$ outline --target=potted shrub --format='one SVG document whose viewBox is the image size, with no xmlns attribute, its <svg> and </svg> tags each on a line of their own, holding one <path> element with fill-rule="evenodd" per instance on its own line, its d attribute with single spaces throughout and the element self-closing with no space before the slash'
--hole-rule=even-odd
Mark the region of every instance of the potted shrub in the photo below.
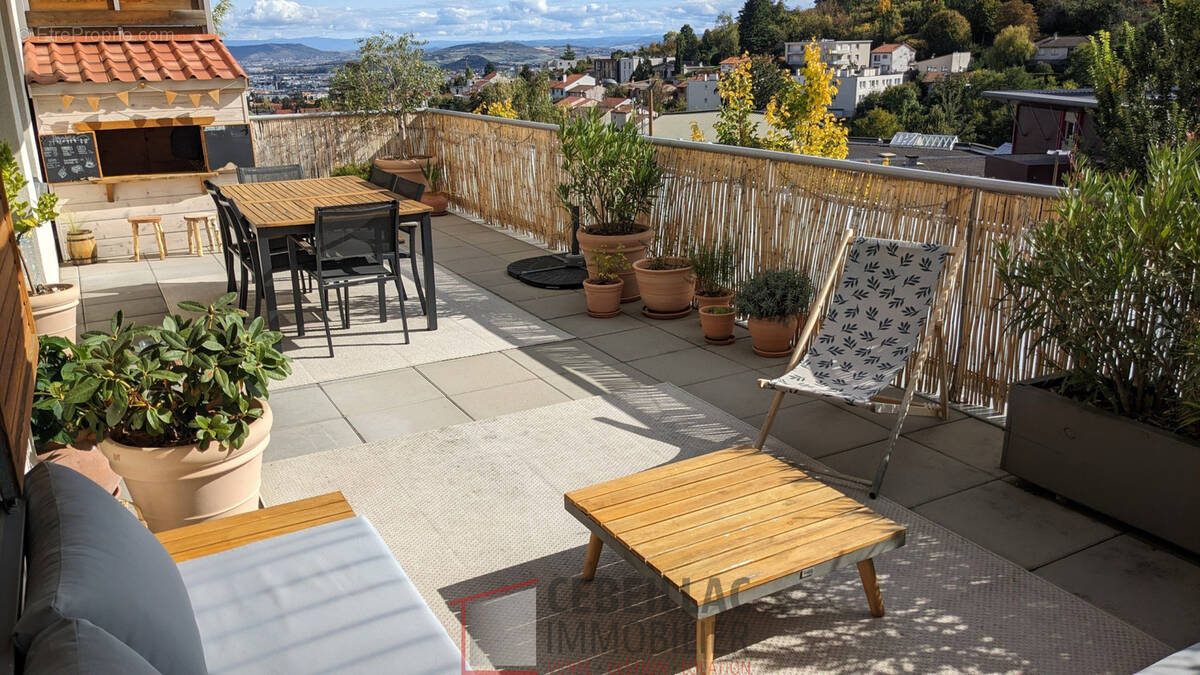
<svg viewBox="0 0 1200 675">
<path fill-rule="evenodd" d="M 707 305 L 699 309 L 700 318 L 703 332 L 706 342 L 716 345 L 728 345 L 734 342 L 733 332 L 734 328 L 735 310 L 729 305 Z"/>
<path fill-rule="evenodd" d="M 91 229 L 80 228 L 70 214 L 63 214 L 68 222 L 68 230 L 66 238 L 68 253 L 71 263 L 75 265 L 84 265 L 96 263 L 97 258 L 97 248 L 94 234 Z"/>
<path fill-rule="evenodd" d="M 624 283 L 619 274 L 626 269 L 629 264 L 624 255 L 600 249 L 595 252 L 596 275 L 583 281 L 587 305 L 587 311 L 590 316 L 598 318 L 610 318 L 620 314 L 621 295 Z"/>
<path fill-rule="evenodd" d="M 654 233 L 638 220 L 649 212 L 657 197 L 662 184 L 662 173 L 656 162 L 654 147 L 638 134 L 636 125 L 615 126 L 602 121 L 594 109 L 589 114 L 578 116 L 560 126 L 558 134 L 563 156 L 562 169 L 568 180 L 558 186 L 558 196 L 569 212 L 577 204 L 581 211 L 581 225 L 577 237 L 591 276 L 596 277 L 594 253 L 601 248 L 624 256 L 631 265 L 644 257 L 647 245 Z M 630 268 L 620 274 L 624 284 L 622 302 L 636 300 L 640 295 L 638 282 Z"/>
<path fill-rule="evenodd" d="M 700 309 L 709 306 L 727 306 L 731 304 L 733 293 L 732 288 L 734 269 L 734 253 L 732 247 L 725 243 L 715 245 L 709 244 L 694 247 L 690 254 L 690 258 L 695 279 L 695 306 Z"/>
<path fill-rule="evenodd" d="M 737 313 L 747 317 L 754 351 L 761 356 L 775 357 L 788 355 L 792 349 L 800 319 L 807 313 L 812 291 L 811 282 L 807 275 L 795 270 L 777 269 L 759 272 L 742 284 L 733 300 L 733 305 Z"/>
<path fill-rule="evenodd" d="M 422 195 L 421 202 L 433 208 L 432 216 L 446 215 L 449 202 L 449 195 L 444 189 L 444 173 L 442 167 L 427 160 L 422 166 L 421 172 L 427 187 Z"/>
<path fill-rule="evenodd" d="M 273 346 L 282 338 L 278 332 L 265 330 L 261 316 L 245 325 L 242 311 L 230 306 L 237 295 L 230 292 L 209 307 L 193 302 L 180 302 L 180 309 L 198 314 L 193 318 L 168 316 L 156 327 L 126 325 L 120 312 L 113 317 L 110 331 L 85 333 L 80 344 L 90 357 L 63 371 L 61 381 L 41 405 L 51 407 L 66 425 L 76 425 L 91 434 L 117 474 L 121 476 L 153 532 L 258 509 L 262 454 L 269 443 L 272 417 L 267 400 L 269 381 L 286 378 L 291 369 L 288 359 Z"/>
<path fill-rule="evenodd" d="M 656 255 L 634 261 L 633 267 L 644 305 L 643 313 L 651 318 L 668 319 L 680 318 L 690 313 L 695 293 L 693 269 L 689 258 Z"/>
<path fill-rule="evenodd" d="M 79 303 L 79 288 L 73 284 L 38 284 L 34 282 L 20 244 L 30 232 L 57 216 L 57 196 L 51 193 L 41 194 L 34 205 L 21 198 L 28 183 L 7 143 L 0 142 L 0 173 L 18 243 L 17 251 L 25 281 L 30 292 L 29 298 L 38 334 L 66 337 L 73 340 L 76 336 L 76 308 Z"/>
<path fill-rule="evenodd" d="M 1014 475 L 1200 554 L 1200 491 L 1195 487 L 1200 465 L 1200 335 L 1200 209 L 1199 143 L 1191 142 L 1174 149 L 1152 150 L 1142 186 L 1136 176 L 1084 169 L 1064 194 L 1054 216 L 1027 234 L 1021 247 L 998 245 L 997 260 L 1011 332 L 1032 336 L 1031 346 L 1049 367 L 1047 376 L 1015 383 L 1010 390 L 1002 466 Z"/>
</svg>

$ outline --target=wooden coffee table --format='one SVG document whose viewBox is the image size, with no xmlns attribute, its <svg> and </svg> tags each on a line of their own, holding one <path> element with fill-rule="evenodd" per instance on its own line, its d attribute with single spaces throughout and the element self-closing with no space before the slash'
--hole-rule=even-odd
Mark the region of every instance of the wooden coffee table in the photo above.
<svg viewBox="0 0 1200 675">
<path fill-rule="evenodd" d="M 591 531 L 582 578 L 592 580 L 603 545 L 607 544 L 697 620 L 697 672 L 712 672 L 715 615 L 856 562 L 871 613 L 878 618 L 885 613 L 872 558 L 904 545 L 907 529 L 779 459 L 749 446 L 739 446 L 658 467 L 565 494 L 565 508 Z"/>
</svg>

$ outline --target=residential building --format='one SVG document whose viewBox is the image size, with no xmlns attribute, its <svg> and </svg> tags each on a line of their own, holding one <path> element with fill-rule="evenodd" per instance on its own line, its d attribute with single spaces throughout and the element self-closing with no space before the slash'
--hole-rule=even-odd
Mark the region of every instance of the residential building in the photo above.
<svg viewBox="0 0 1200 675">
<path fill-rule="evenodd" d="M 1036 51 L 1030 60 L 1037 63 L 1061 64 L 1065 63 L 1073 51 L 1088 42 L 1088 38 L 1081 36 L 1060 36 L 1056 34 L 1050 37 L 1044 38 L 1035 43 Z"/>
<path fill-rule="evenodd" d="M 871 40 L 844 40 L 822 39 L 817 42 L 821 50 L 822 60 L 836 70 L 867 67 L 871 64 Z M 797 68 L 803 66 L 805 62 L 805 49 L 810 43 L 806 42 L 787 42 L 784 46 L 784 60 L 791 68 Z"/>
<path fill-rule="evenodd" d="M 879 69 L 882 73 L 907 73 L 911 68 L 916 56 L 916 50 L 906 44 L 888 43 L 875 48 L 870 53 L 870 67 Z"/>
<path fill-rule="evenodd" d="M 559 71 L 565 71 L 570 70 L 584 59 L 572 59 L 554 58 L 544 62 L 544 67 L 546 70 Z"/>
<path fill-rule="evenodd" d="M 874 68 L 865 68 L 857 70 L 843 70 L 837 74 L 838 90 L 829 108 L 830 112 L 841 118 L 848 118 L 853 116 L 858 104 L 868 95 L 903 83 L 906 77 L 904 73 L 883 73 Z M 803 77 L 797 76 L 798 80 L 803 81 Z"/>
<path fill-rule="evenodd" d="M 549 84 L 549 91 L 551 99 L 556 101 L 563 98 L 577 93 L 578 90 L 583 90 L 592 88 L 598 85 L 596 78 L 588 74 L 563 75 L 562 79 L 551 81 Z M 604 96 L 602 86 L 600 97 Z M 576 95 L 583 95 L 581 92 Z M 593 95 L 592 98 L 599 98 Z"/>
<path fill-rule="evenodd" d="M 1061 183 L 1076 152 L 1091 152 L 1100 146 L 1100 141 L 1094 122 L 1094 111 L 1098 104 L 1093 89 L 1077 89 L 1073 90 L 1023 90 L 983 92 L 982 96 L 1015 104 L 1012 140 L 987 159 L 985 175 L 990 177 L 1046 184 Z"/>
<path fill-rule="evenodd" d="M 610 80 L 623 84 L 633 79 L 633 73 L 644 59 L 652 67 L 660 66 L 669 60 L 660 57 L 622 57 L 618 58 L 593 58 L 593 67 L 591 74 L 599 81 Z"/>
<path fill-rule="evenodd" d="M 554 105 L 567 112 L 568 115 L 577 114 L 585 110 L 599 106 L 598 100 L 582 96 L 567 96 L 557 100 Z"/>
<path fill-rule="evenodd" d="M 498 84 L 509 81 L 513 78 L 496 71 L 475 79 L 466 88 L 463 94 L 467 96 L 477 93 L 484 88 L 493 84 Z"/>
<path fill-rule="evenodd" d="M 718 75 L 709 73 L 689 78 L 686 82 L 686 91 L 687 111 L 692 112 L 718 110 L 721 104 L 721 100 L 718 91 Z"/>
<path fill-rule="evenodd" d="M 729 73 L 744 63 L 750 62 L 748 57 L 729 57 L 719 62 L 719 68 L 721 73 Z"/>
<path fill-rule="evenodd" d="M 911 62 L 911 69 L 920 75 L 923 82 L 932 82 L 942 78 L 951 73 L 966 72 L 971 62 L 971 52 L 954 52 L 949 54 L 938 56 L 928 59 Z"/>
</svg>

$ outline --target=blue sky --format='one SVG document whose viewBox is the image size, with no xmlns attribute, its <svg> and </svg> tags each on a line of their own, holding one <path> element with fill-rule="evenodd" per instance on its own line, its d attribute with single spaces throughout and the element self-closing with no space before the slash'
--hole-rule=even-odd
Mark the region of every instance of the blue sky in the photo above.
<svg viewBox="0 0 1200 675">
<path fill-rule="evenodd" d="M 502 0 L 451 0 L 444 2 L 425 0 L 345 0 L 320 3 L 291 0 L 234 0 L 234 8 L 226 27 L 226 35 L 239 39 L 261 39 L 311 36 L 353 38 L 383 29 L 399 32 L 411 31 L 426 40 L 482 41 L 543 39 L 568 41 L 572 37 L 600 37 L 610 35 L 644 35 L 676 30 L 684 23 L 689 23 L 700 33 L 722 11 L 736 12 L 742 4 L 741 0 L 612 0 L 602 1 Z"/>
</svg>

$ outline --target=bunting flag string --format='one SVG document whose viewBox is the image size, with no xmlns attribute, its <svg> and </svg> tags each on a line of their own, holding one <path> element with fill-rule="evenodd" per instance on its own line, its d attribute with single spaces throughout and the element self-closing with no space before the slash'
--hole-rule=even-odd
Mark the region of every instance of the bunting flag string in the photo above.
<svg viewBox="0 0 1200 675">
<path fill-rule="evenodd" d="M 163 92 L 165 96 L 167 105 L 172 105 L 177 96 L 176 92 L 167 90 Z"/>
<path fill-rule="evenodd" d="M 207 93 L 214 103 L 218 104 L 220 103 L 220 99 L 219 95 L 221 90 L 219 89 L 214 89 L 207 92 Z"/>
<path fill-rule="evenodd" d="M 89 106 L 93 112 L 98 111 L 100 98 L 96 96 L 87 96 L 86 99 Z"/>
<path fill-rule="evenodd" d="M 129 92 L 118 92 L 114 95 L 124 104 L 129 106 Z"/>
<path fill-rule="evenodd" d="M 189 93 L 188 96 L 192 103 L 193 107 L 199 107 L 199 103 L 201 98 L 201 94 L 197 93 Z"/>
<path fill-rule="evenodd" d="M 61 95 L 61 99 L 64 111 L 68 109 L 71 103 L 74 99 L 74 96 L 64 94 Z"/>
<path fill-rule="evenodd" d="M 130 104 L 130 94 L 136 92 L 140 89 L 162 93 L 168 106 L 173 105 L 181 92 L 152 86 L 148 86 L 146 82 L 138 82 L 138 89 L 134 89 L 106 94 L 89 95 L 83 97 L 93 112 L 98 111 L 102 99 L 113 97 L 117 99 L 127 108 Z M 243 85 L 239 82 L 231 82 L 224 86 L 199 92 L 185 93 L 194 108 L 198 108 L 202 98 L 206 96 L 216 105 L 220 105 L 221 101 L 220 93 L 228 89 L 233 88 L 242 89 Z M 69 110 L 71 104 L 79 97 L 69 94 L 61 94 L 60 99 L 64 111 Z"/>
</svg>

